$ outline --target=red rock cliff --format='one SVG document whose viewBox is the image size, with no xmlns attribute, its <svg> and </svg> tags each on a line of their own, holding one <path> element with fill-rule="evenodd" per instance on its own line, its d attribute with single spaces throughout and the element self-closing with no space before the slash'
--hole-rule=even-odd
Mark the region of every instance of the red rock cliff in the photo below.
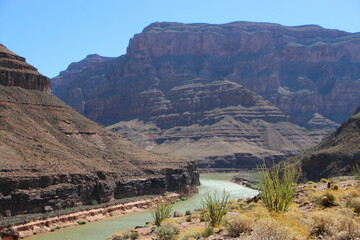
<svg viewBox="0 0 360 240">
<path fill-rule="evenodd" d="M 26 63 L 25 58 L 19 56 L 7 49 L 4 45 L 0 44 L 0 85 L 9 86 L 18 86 L 27 89 L 32 89 L 46 92 L 50 92 L 50 79 L 40 74 L 37 69 L 30 65 Z"/>
<path fill-rule="evenodd" d="M 243 22 L 235 22 L 227 24 L 190 24 L 159 22 L 150 25 L 130 40 L 126 55 L 115 59 L 89 64 L 80 71 L 65 71 L 55 78 L 54 93 L 82 113 L 96 121 L 107 124 L 143 115 L 148 117 L 165 112 L 171 99 L 171 89 L 188 81 L 198 78 L 209 82 L 224 78 L 241 85 L 261 95 L 293 118 L 296 123 L 305 126 L 317 113 L 338 123 L 348 118 L 360 103 L 360 96 L 358 92 L 360 88 L 360 33 L 354 34 L 336 30 L 330 30 L 314 25 L 287 27 L 275 24 Z M 149 89 L 159 89 L 151 101 L 141 93 Z"/>
</svg>

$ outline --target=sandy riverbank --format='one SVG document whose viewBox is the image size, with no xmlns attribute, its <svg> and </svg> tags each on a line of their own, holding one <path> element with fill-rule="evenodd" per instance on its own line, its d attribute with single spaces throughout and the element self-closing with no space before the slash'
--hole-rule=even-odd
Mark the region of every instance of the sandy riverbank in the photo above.
<svg viewBox="0 0 360 240">
<path fill-rule="evenodd" d="M 116 217 L 119 217 L 131 214 L 145 211 L 154 206 L 155 203 L 165 200 L 169 201 L 181 198 L 181 194 L 176 193 L 172 193 L 165 196 L 155 197 L 150 197 L 152 198 L 111 206 L 88 210 L 80 211 L 75 213 L 67 214 L 63 215 L 40 220 L 35 220 L 28 223 L 16 225 L 14 226 L 20 233 L 22 237 L 29 237 L 35 234 L 40 234 L 50 232 L 56 229 L 60 229 L 64 228 L 77 226 L 81 224 L 89 223 L 103 220 Z"/>
</svg>

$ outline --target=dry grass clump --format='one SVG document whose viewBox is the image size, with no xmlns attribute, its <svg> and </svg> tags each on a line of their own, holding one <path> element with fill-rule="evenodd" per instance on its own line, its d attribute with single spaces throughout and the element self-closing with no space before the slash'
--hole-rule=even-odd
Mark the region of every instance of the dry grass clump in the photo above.
<svg viewBox="0 0 360 240">
<path fill-rule="evenodd" d="M 360 197 L 356 197 L 352 198 L 349 198 L 346 202 L 346 207 L 351 209 L 356 213 L 360 213 Z"/>
<path fill-rule="evenodd" d="M 350 198 L 355 198 L 360 197 L 360 192 L 356 189 L 351 189 L 345 192 L 347 193 L 344 193 L 343 198 L 347 200 L 352 199 Z"/>
<path fill-rule="evenodd" d="M 325 208 L 335 206 L 336 204 L 336 199 L 335 195 L 329 192 L 326 192 L 320 196 L 317 200 L 317 204 L 320 206 Z"/>
<path fill-rule="evenodd" d="M 249 240 L 289 240 L 305 239 L 301 236 L 295 233 L 288 227 L 275 220 L 272 218 L 266 218 L 258 221 L 254 224 L 253 230 L 249 238 Z"/>
<path fill-rule="evenodd" d="M 196 240 L 201 238 L 202 236 L 202 232 L 205 230 L 202 228 L 198 227 L 194 227 L 189 229 L 185 232 L 181 233 L 181 235 L 179 237 L 180 240 Z"/>
<path fill-rule="evenodd" d="M 155 233 L 158 240 L 173 240 L 177 239 L 180 232 L 179 226 L 178 225 L 174 223 L 166 222 L 161 226 L 156 228 Z"/>
<path fill-rule="evenodd" d="M 224 226 L 227 231 L 229 236 L 236 237 L 240 236 L 241 234 L 251 232 L 252 228 L 250 227 L 253 225 L 254 221 L 254 219 L 244 215 L 238 215 L 240 216 L 235 216 L 226 218 L 224 222 Z"/>
<path fill-rule="evenodd" d="M 312 213 L 309 220 L 308 224 L 312 227 L 311 232 L 311 236 L 317 239 L 328 239 L 337 240 L 356 239 L 360 238 L 360 226 L 358 222 L 356 222 L 354 213 L 348 209 L 342 209 L 335 211 L 320 211 Z"/>
</svg>

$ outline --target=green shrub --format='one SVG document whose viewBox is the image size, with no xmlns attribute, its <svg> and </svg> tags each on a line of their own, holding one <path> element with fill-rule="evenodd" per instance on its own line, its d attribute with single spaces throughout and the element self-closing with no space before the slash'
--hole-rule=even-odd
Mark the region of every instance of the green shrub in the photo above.
<svg viewBox="0 0 360 240">
<path fill-rule="evenodd" d="M 335 203 L 336 199 L 334 195 L 328 192 L 325 193 L 319 197 L 317 201 L 318 205 L 326 208 L 327 207 L 335 206 L 336 205 Z"/>
<path fill-rule="evenodd" d="M 209 225 L 209 226 L 214 227 L 220 225 L 220 224 L 222 220 L 229 210 L 230 206 L 229 201 L 229 195 L 224 192 L 221 194 L 216 194 L 218 193 L 210 194 L 209 192 L 205 194 L 205 195 L 201 200 L 202 205 L 204 210 L 204 216 L 206 221 L 208 221 Z"/>
<path fill-rule="evenodd" d="M 130 232 L 129 237 L 131 240 L 134 240 L 138 238 L 139 237 L 139 233 L 135 231 L 131 231 L 133 232 Z"/>
<path fill-rule="evenodd" d="M 296 185 L 299 175 L 295 167 L 291 168 L 284 163 L 281 165 L 276 165 L 268 169 L 265 164 L 262 164 L 258 175 L 260 191 L 260 197 L 265 206 L 269 211 L 282 212 L 286 212 L 295 197 L 296 193 Z"/>
<path fill-rule="evenodd" d="M 243 233 L 250 232 L 251 230 L 251 226 L 253 223 L 252 219 L 246 216 L 240 215 L 241 216 L 232 217 L 225 219 L 224 224 L 225 228 L 228 232 L 228 234 L 232 237 L 237 237 L 241 235 Z"/>
<path fill-rule="evenodd" d="M 158 203 L 155 208 L 153 212 L 152 213 L 155 225 L 158 226 L 160 226 L 162 221 L 167 218 L 171 218 L 172 206 L 167 204 L 162 203 Z"/>
<path fill-rule="evenodd" d="M 81 221 L 76 222 L 80 225 L 83 225 L 87 223 L 87 222 L 83 220 Z"/>
<path fill-rule="evenodd" d="M 178 227 L 174 224 L 164 224 L 164 225 L 159 227 L 155 230 L 155 234 L 156 234 L 158 240 L 173 240 L 177 239 L 178 234 L 179 236 L 180 231 Z"/>
<path fill-rule="evenodd" d="M 325 178 L 321 178 L 320 182 L 323 183 L 327 183 L 329 181 Z"/>
<path fill-rule="evenodd" d="M 202 237 L 206 238 L 214 234 L 214 229 L 211 227 L 206 227 L 202 233 L 201 232 Z"/>
<path fill-rule="evenodd" d="M 190 215 L 188 215 L 185 220 L 187 222 L 192 222 L 192 216 Z"/>
<path fill-rule="evenodd" d="M 346 207 L 351 209 L 356 213 L 360 213 L 360 197 L 354 197 L 356 198 L 351 198 L 346 201 Z"/>
<path fill-rule="evenodd" d="M 188 215 L 186 216 L 191 215 L 191 211 L 190 210 L 186 210 L 185 215 Z"/>
</svg>

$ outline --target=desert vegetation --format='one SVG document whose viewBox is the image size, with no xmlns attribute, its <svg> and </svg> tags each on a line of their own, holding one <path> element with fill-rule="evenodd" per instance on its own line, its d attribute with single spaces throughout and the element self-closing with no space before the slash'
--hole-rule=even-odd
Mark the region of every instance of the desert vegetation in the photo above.
<svg viewBox="0 0 360 240">
<path fill-rule="evenodd" d="M 158 227 L 155 223 L 149 223 L 145 226 L 136 230 L 139 234 L 138 239 L 180 240 L 207 239 L 227 239 L 268 240 L 270 236 L 274 240 L 292 240 L 325 239 L 339 240 L 344 239 L 360 239 L 360 195 L 359 180 L 355 177 L 339 177 L 331 179 L 323 179 L 318 182 L 296 183 L 299 176 L 295 169 L 284 165 L 278 165 L 271 168 L 262 167 L 260 174 L 260 200 L 256 198 L 250 199 L 230 199 L 226 193 L 216 194 L 206 193 L 202 200 L 202 208 L 192 212 L 188 211 L 183 214 L 177 214 L 177 218 L 165 218 Z"/>
</svg>

